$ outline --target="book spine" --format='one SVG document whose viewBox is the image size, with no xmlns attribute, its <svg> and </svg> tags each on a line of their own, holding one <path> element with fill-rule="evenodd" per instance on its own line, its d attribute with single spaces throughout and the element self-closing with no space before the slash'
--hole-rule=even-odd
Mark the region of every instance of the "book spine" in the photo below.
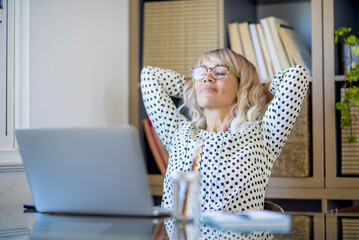
<svg viewBox="0 0 359 240">
<path fill-rule="evenodd" d="M 281 67 L 278 57 L 273 40 L 270 29 L 268 24 L 267 19 L 261 19 L 260 21 L 263 27 L 264 32 L 268 47 L 269 53 L 274 70 L 274 73 L 276 73 L 282 70 Z"/>
<path fill-rule="evenodd" d="M 255 55 L 257 60 L 258 68 L 260 75 L 260 79 L 262 83 L 266 83 L 268 78 L 267 71 L 265 65 L 264 60 L 261 49 L 255 24 L 253 23 L 251 24 L 249 24 L 249 28 L 252 39 L 253 44 L 254 48 Z"/>
<path fill-rule="evenodd" d="M 253 64 L 256 69 L 258 73 L 258 75 L 260 75 L 258 69 L 257 60 L 255 54 L 251 37 L 250 33 L 249 28 L 248 22 L 243 22 L 238 24 L 240 33 L 241 41 L 244 47 L 244 53 L 246 58 Z"/>
<path fill-rule="evenodd" d="M 231 50 L 241 55 L 243 55 L 242 43 L 241 43 L 239 30 L 237 22 L 232 23 L 228 24 L 228 31 L 230 43 Z"/>
<path fill-rule="evenodd" d="M 278 55 L 279 63 L 280 61 L 281 70 L 289 68 L 291 66 L 288 60 L 288 57 L 284 49 L 283 43 L 282 42 L 279 36 L 279 34 L 277 30 L 277 22 L 278 24 L 281 20 L 278 19 L 273 17 L 269 17 L 268 20 L 269 27 L 272 35 L 272 37 L 276 51 Z"/>
<path fill-rule="evenodd" d="M 274 76 L 274 72 L 270 56 L 268 50 L 267 42 L 263 31 L 263 27 L 261 23 L 257 24 L 257 31 L 259 40 L 265 61 L 267 72 L 269 80 L 273 78 Z"/>
<path fill-rule="evenodd" d="M 168 161 L 168 154 L 169 153 L 165 152 L 164 147 L 162 143 L 156 133 L 154 129 L 150 120 L 151 119 L 145 118 L 147 119 L 143 119 L 143 125 L 146 137 L 147 140 L 156 163 L 162 175 L 165 175 L 167 167 Z"/>
</svg>

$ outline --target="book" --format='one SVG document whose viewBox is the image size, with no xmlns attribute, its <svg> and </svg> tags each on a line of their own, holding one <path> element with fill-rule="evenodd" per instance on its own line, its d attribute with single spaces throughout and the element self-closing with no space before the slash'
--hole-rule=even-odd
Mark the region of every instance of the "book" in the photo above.
<svg viewBox="0 0 359 240">
<path fill-rule="evenodd" d="M 277 52 L 275 48 L 274 42 L 272 36 L 267 19 L 263 18 L 265 19 L 261 19 L 260 22 L 262 24 L 265 37 L 267 44 L 269 55 L 273 67 L 274 73 L 274 75 L 278 72 L 282 70 Z"/>
<path fill-rule="evenodd" d="M 265 83 L 268 82 L 268 78 L 267 71 L 265 64 L 264 59 L 259 41 L 256 25 L 255 23 L 251 23 L 250 25 L 249 23 L 249 28 L 251 36 L 255 54 L 258 66 L 258 70 L 260 74 L 259 76 L 260 78 L 261 83 Z"/>
<path fill-rule="evenodd" d="M 255 67 L 257 71 L 259 76 L 260 76 L 258 69 L 257 60 L 255 54 L 253 45 L 249 28 L 249 23 L 247 22 L 243 22 L 238 24 L 240 35 L 241 40 L 243 47 L 244 55 Z"/>
<path fill-rule="evenodd" d="M 284 47 L 285 50 L 288 57 L 289 62 L 291 66 L 294 66 L 295 64 L 294 60 L 291 54 L 290 53 L 290 52 L 286 45 L 283 43 Z"/>
<path fill-rule="evenodd" d="M 298 33 L 291 27 L 287 25 L 279 24 L 278 23 L 277 28 L 280 36 L 282 40 L 284 45 L 285 45 L 293 59 L 296 64 L 300 64 L 306 68 L 310 75 L 312 74 L 312 70 L 311 55 L 309 48 L 307 47 Z"/>
<path fill-rule="evenodd" d="M 270 16 L 272 17 L 267 17 L 267 19 L 275 47 L 276 50 L 278 55 L 279 60 L 282 70 L 286 69 L 290 67 L 291 67 L 289 60 L 283 44 L 279 35 L 279 33 L 277 27 L 278 24 L 289 25 L 285 20 L 276 17 Z"/>
<path fill-rule="evenodd" d="M 262 231 L 260 230 L 271 231 L 290 232 L 291 226 L 291 216 L 286 214 L 272 211 L 264 210 L 249 210 L 251 211 L 239 212 L 232 212 L 220 211 L 208 212 L 202 213 L 201 218 L 201 222 L 217 228 L 235 230 L 240 230 L 253 231 L 255 230 Z"/>
<path fill-rule="evenodd" d="M 150 119 L 146 118 L 141 122 L 143 122 L 143 126 L 146 138 L 153 156 L 158 167 L 162 175 L 165 175 L 168 164 L 169 155 L 162 142 L 155 131 L 151 122 Z"/>
<path fill-rule="evenodd" d="M 289 62 L 288 57 L 285 50 L 277 29 L 277 24 L 288 24 L 287 22 L 281 19 L 271 16 L 273 17 L 269 17 L 261 19 L 260 21 L 263 27 L 265 36 L 266 38 L 269 51 L 273 66 L 275 74 L 278 72 L 290 67 L 291 66 Z"/>
<path fill-rule="evenodd" d="M 230 48 L 235 52 L 241 55 L 243 55 L 243 51 L 242 44 L 240 39 L 240 35 L 237 21 L 233 23 L 229 23 L 228 26 L 228 32 L 230 44 Z"/>
<path fill-rule="evenodd" d="M 271 79 L 274 77 L 274 72 L 270 57 L 266 39 L 265 38 L 264 32 L 262 24 L 256 24 L 258 36 L 262 52 L 263 52 L 263 56 L 265 60 L 265 64 L 267 72 L 268 78 Z"/>
</svg>

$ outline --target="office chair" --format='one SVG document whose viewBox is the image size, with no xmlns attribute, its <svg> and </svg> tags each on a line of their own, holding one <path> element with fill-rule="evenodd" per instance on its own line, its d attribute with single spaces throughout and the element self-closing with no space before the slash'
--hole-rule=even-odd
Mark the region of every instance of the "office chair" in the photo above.
<svg viewBox="0 0 359 240">
<path fill-rule="evenodd" d="M 267 201 L 265 201 L 264 204 L 264 209 L 267 210 L 273 211 L 277 212 L 284 213 L 284 210 L 278 205 L 274 203 Z"/>
</svg>

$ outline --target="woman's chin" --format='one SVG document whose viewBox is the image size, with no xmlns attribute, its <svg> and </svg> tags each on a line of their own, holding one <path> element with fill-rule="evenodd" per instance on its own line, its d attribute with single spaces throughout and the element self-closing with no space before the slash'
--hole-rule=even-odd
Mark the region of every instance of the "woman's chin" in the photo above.
<svg viewBox="0 0 359 240">
<path fill-rule="evenodd" d="M 214 103 L 212 104 L 209 103 L 205 103 L 207 104 L 203 104 L 199 106 L 204 109 L 209 109 L 207 110 L 211 109 L 215 109 L 219 107 Z"/>
</svg>

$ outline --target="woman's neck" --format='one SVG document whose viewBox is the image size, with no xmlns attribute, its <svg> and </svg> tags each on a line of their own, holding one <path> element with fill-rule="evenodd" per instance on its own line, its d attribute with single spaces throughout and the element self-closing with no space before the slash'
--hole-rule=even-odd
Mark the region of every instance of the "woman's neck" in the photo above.
<svg viewBox="0 0 359 240">
<path fill-rule="evenodd" d="M 206 130 L 212 132 L 223 132 L 228 131 L 228 124 L 231 119 L 232 119 L 231 108 L 229 109 L 207 109 L 205 110 L 207 126 Z"/>
</svg>

